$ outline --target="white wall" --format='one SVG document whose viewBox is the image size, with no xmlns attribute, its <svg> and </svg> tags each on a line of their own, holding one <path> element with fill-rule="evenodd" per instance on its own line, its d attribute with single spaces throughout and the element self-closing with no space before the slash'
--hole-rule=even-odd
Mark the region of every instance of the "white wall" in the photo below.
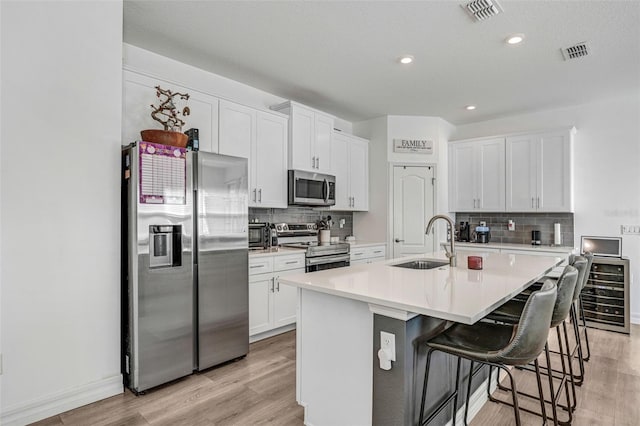
<svg viewBox="0 0 640 426">
<path fill-rule="evenodd" d="M 620 228 L 622 224 L 640 225 L 640 91 L 636 88 L 625 96 L 582 105 L 514 116 L 457 127 L 451 139 L 461 139 L 505 133 L 564 127 L 574 125 L 577 129 L 574 147 L 575 242 L 578 247 L 581 235 L 620 236 Z M 631 259 L 631 322 L 640 323 L 640 236 L 623 236 L 623 255 Z"/>
<path fill-rule="evenodd" d="M 286 99 L 247 85 L 155 53 L 126 43 L 123 46 L 123 61 L 126 68 L 175 83 L 179 85 L 258 109 L 269 110 L 270 107 L 286 101 Z M 347 133 L 352 133 L 351 123 L 336 117 L 334 126 Z"/>
<path fill-rule="evenodd" d="M 353 124 L 354 134 L 370 139 L 370 186 L 369 190 L 370 207 L 368 212 L 354 213 L 354 234 L 357 239 L 365 239 L 371 241 L 386 241 L 388 245 L 388 254 L 392 253 L 391 247 L 390 220 L 392 205 L 390 194 L 391 177 L 389 175 L 389 163 L 435 165 L 437 178 L 436 191 L 436 213 L 446 213 L 448 206 L 447 173 L 447 142 L 453 129 L 451 124 L 438 117 L 408 116 L 387 116 Z M 410 139 L 426 139 L 434 141 L 434 153 L 429 155 L 405 153 L 394 153 L 392 140 L 401 138 Z M 446 235 L 445 224 L 438 224 L 438 239 L 442 240 Z"/>
<path fill-rule="evenodd" d="M 1 1 L 2 100 L 0 217 L 2 270 L 1 341 L 3 352 L 2 397 L 2 424 L 22 424 L 122 392 L 122 378 L 120 372 L 120 234 L 119 192 L 121 99 L 122 1 L 84 2 L 37 2 Z"/>
</svg>

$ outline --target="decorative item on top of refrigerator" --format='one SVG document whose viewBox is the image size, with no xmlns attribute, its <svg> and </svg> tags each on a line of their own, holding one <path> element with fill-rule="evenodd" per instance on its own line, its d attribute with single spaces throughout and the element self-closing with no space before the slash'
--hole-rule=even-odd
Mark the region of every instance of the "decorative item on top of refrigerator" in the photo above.
<svg viewBox="0 0 640 426">
<path fill-rule="evenodd" d="M 184 148 L 147 142 L 138 142 L 123 148 L 122 215 L 122 293 L 123 355 L 122 368 L 126 386 L 137 393 L 186 375 L 246 355 L 248 347 L 248 187 L 246 159 L 201 152 L 189 152 Z"/>
</svg>

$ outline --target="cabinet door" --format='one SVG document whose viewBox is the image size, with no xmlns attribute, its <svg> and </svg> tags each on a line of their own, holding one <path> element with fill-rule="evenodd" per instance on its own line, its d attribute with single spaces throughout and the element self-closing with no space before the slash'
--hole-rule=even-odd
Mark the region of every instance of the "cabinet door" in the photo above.
<svg viewBox="0 0 640 426">
<path fill-rule="evenodd" d="M 316 171 L 315 166 L 315 155 L 312 150 L 315 128 L 315 116 L 314 112 L 294 104 L 291 108 L 290 122 L 291 130 L 291 138 L 289 142 L 289 168 L 294 169 L 312 171 Z"/>
<path fill-rule="evenodd" d="M 528 212 L 537 210 L 537 172 L 538 140 L 533 136 L 528 135 L 524 136 L 512 137 L 506 139 L 506 210 L 513 212 Z"/>
<path fill-rule="evenodd" d="M 505 210 L 505 142 L 504 138 L 481 141 L 478 148 L 479 166 L 477 184 L 477 205 L 479 210 L 486 211 L 500 212 Z"/>
<path fill-rule="evenodd" d="M 192 128 L 199 128 L 200 150 L 210 152 L 218 152 L 218 99 L 213 96 L 172 84 L 166 81 L 127 70 L 123 71 L 123 102 L 122 139 L 123 143 L 127 143 L 140 140 L 140 131 L 147 129 L 162 129 L 162 125 L 152 119 L 150 104 L 159 105 L 155 86 L 181 93 L 188 93 L 191 97 L 184 104 L 190 106 L 191 114 L 184 118 L 185 124 L 183 131 Z M 181 108 L 183 104 L 179 102 L 177 106 Z"/>
<path fill-rule="evenodd" d="M 316 159 L 316 171 L 324 173 L 331 173 L 331 140 L 333 132 L 333 118 L 322 114 L 315 113 L 315 127 L 314 152 Z"/>
<path fill-rule="evenodd" d="M 539 160 L 538 175 L 538 187 L 539 207 L 538 211 L 549 212 L 572 212 L 573 208 L 571 192 L 572 181 L 571 144 L 571 134 L 566 130 L 565 132 L 545 134 L 540 136 Z"/>
<path fill-rule="evenodd" d="M 277 328 L 283 326 L 296 323 L 297 317 L 297 288 L 295 287 L 283 284 L 279 284 L 277 280 L 279 276 L 295 273 L 305 273 L 304 269 L 298 269 L 282 273 L 275 277 L 276 283 L 273 301 L 273 328 Z"/>
<path fill-rule="evenodd" d="M 273 114 L 257 112 L 257 121 L 256 138 L 251 160 L 254 166 L 255 174 L 254 187 L 258 189 L 254 205 L 259 207 L 282 208 L 287 208 L 287 119 Z"/>
<path fill-rule="evenodd" d="M 451 145 L 449 149 L 450 158 L 449 161 L 449 181 L 450 185 L 449 202 L 449 210 L 453 212 L 466 212 L 475 210 L 477 203 L 476 199 L 475 164 L 477 160 L 475 147 L 473 143 L 459 143 Z"/>
<path fill-rule="evenodd" d="M 270 318 L 272 299 L 272 289 L 274 289 L 273 274 L 260 274 L 249 277 L 249 334 L 254 335 L 271 329 L 271 316 Z"/>
<path fill-rule="evenodd" d="M 353 210 L 364 211 L 368 211 L 368 183 L 369 177 L 368 154 L 368 143 L 360 140 L 354 140 L 350 142 L 349 151 L 349 170 L 350 192 L 353 202 L 352 204 Z"/>
<path fill-rule="evenodd" d="M 351 198 L 349 178 L 349 142 L 347 137 L 341 134 L 335 134 L 332 141 L 331 157 L 332 173 L 336 178 L 336 185 L 335 189 L 336 203 L 332 208 L 334 210 L 351 210 Z"/>
<path fill-rule="evenodd" d="M 220 101 L 219 118 L 219 153 L 221 154 L 247 158 L 251 158 L 251 147 L 255 138 L 254 131 L 254 125 L 256 118 L 256 110 L 227 101 Z M 250 164 L 249 170 L 252 169 Z"/>
</svg>

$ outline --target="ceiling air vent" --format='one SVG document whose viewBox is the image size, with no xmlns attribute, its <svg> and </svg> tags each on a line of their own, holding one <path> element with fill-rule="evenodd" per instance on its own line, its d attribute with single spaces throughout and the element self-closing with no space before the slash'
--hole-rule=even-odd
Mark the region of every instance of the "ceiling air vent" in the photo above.
<svg viewBox="0 0 640 426">
<path fill-rule="evenodd" d="M 503 12 L 502 7 L 498 4 L 496 0 L 474 0 L 464 5 L 460 5 L 477 21 L 482 21 Z"/>
<path fill-rule="evenodd" d="M 581 42 L 577 44 L 566 48 L 562 48 L 562 53 L 565 60 L 575 59 L 583 57 L 588 55 L 592 52 L 590 48 L 586 42 Z"/>
</svg>

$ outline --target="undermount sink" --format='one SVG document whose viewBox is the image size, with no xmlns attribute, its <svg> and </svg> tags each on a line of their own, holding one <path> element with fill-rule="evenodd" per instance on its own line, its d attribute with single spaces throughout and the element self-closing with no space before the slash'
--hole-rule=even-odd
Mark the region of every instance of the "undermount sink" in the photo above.
<svg viewBox="0 0 640 426">
<path fill-rule="evenodd" d="M 419 269 L 423 270 L 439 268 L 440 267 L 449 265 L 449 262 L 445 261 L 423 260 L 416 260 L 408 262 L 393 265 L 391 266 L 413 269 Z"/>
</svg>

